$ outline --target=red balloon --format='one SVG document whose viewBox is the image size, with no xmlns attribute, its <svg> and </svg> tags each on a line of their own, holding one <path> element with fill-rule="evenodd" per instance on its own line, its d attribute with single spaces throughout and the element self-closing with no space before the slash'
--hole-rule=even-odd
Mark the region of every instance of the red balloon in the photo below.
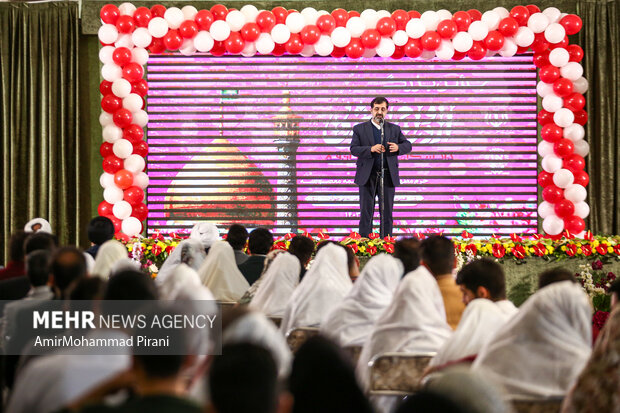
<svg viewBox="0 0 620 413">
<path fill-rule="evenodd" d="M 104 171 L 111 174 L 114 174 L 120 170 L 123 169 L 123 160 L 114 155 L 109 155 L 103 159 L 102 166 Z"/>
<path fill-rule="evenodd" d="M 405 10 L 399 9 L 393 12 L 391 16 L 394 21 L 396 25 L 397 30 L 404 30 L 406 29 L 406 25 L 410 19 L 409 15 Z"/>
<path fill-rule="evenodd" d="M 132 54 L 130 50 L 128 48 L 124 47 L 119 47 L 114 50 L 114 51 L 112 56 L 113 60 L 116 64 L 120 66 L 124 66 L 132 61 Z"/>
<path fill-rule="evenodd" d="M 571 216 L 571 217 L 564 219 L 564 226 L 566 230 L 573 234 L 577 234 L 581 232 L 585 229 L 585 223 L 583 219 L 577 216 Z"/>
<path fill-rule="evenodd" d="M 326 34 L 328 35 L 332 33 L 336 26 L 336 22 L 335 18 L 331 15 L 321 15 L 317 20 L 316 26 L 320 29 L 321 33 Z"/>
<path fill-rule="evenodd" d="M 132 209 L 131 216 L 136 217 L 139 221 L 143 221 L 147 218 L 148 214 L 148 210 L 147 206 L 143 203 L 138 203 L 134 205 L 132 205 Z"/>
<path fill-rule="evenodd" d="M 579 111 L 584 108 L 586 102 L 584 96 L 578 93 L 574 93 L 564 98 L 563 104 L 564 107 L 569 109 L 574 112 Z"/>
<path fill-rule="evenodd" d="M 575 170 L 577 171 L 572 171 L 574 176 L 574 184 L 578 184 L 584 186 L 584 187 L 588 185 L 589 181 L 589 176 L 585 171 L 581 170 Z"/>
<path fill-rule="evenodd" d="M 541 12 L 540 8 L 538 6 L 534 5 L 527 5 L 526 7 L 529 12 L 530 15 Z M 529 16 L 528 17 L 529 19 Z"/>
<path fill-rule="evenodd" d="M 115 5 L 111 4 L 107 4 L 102 7 L 100 11 L 100 17 L 103 22 L 107 24 L 113 24 L 115 25 L 117 21 L 120 16 L 120 11 Z"/>
<path fill-rule="evenodd" d="M 133 83 L 132 84 L 131 92 L 139 95 L 142 97 L 146 96 L 148 92 L 148 84 L 146 80 L 142 79 L 138 81 Z"/>
<path fill-rule="evenodd" d="M 276 24 L 285 24 L 287 16 L 288 16 L 288 11 L 283 7 L 279 6 L 272 9 L 272 12 L 275 18 L 276 22 Z"/>
<path fill-rule="evenodd" d="M 444 39 L 451 39 L 456 36 L 458 29 L 457 24 L 452 20 L 444 20 L 438 23 L 437 29 L 437 33 Z"/>
<path fill-rule="evenodd" d="M 572 35 L 577 33 L 581 30 L 582 26 L 582 20 L 578 15 L 570 14 L 563 17 L 558 23 L 563 26 L 565 30 L 567 35 Z"/>
<path fill-rule="evenodd" d="M 574 62 L 581 62 L 584 56 L 584 52 L 582 48 L 578 45 L 574 44 L 567 46 L 567 50 L 569 53 L 569 61 Z"/>
<path fill-rule="evenodd" d="M 108 142 L 103 142 L 100 147 L 100 153 L 103 158 L 113 154 L 113 144 Z"/>
<path fill-rule="evenodd" d="M 150 12 L 151 10 L 152 17 L 164 17 L 166 11 L 166 7 L 162 5 L 158 4 L 151 7 Z"/>
<path fill-rule="evenodd" d="M 553 90 L 555 94 L 561 97 L 567 97 L 573 93 L 573 83 L 571 80 L 564 78 L 558 78 L 553 84 Z"/>
<path fill-rule="evenodd" d="M 517 55 L 523 54 L 529 51 L 529 46 L 518 46 L 516 54 Z"/>
<path fill-rule="evenodd" d="M 358 12 L 354 10 L 352 10 L 348 12 L 349 18 L 349 19 L 353 17 L 360 17 L 361 14 Z"/>
<path fill-rule="evenodd" d="M 587 122 L 588 118 L 587 112 L 583 109 L 575 112 L 574 111 L 575 118 L 574 123 L 577 123 L 583 126 Z"/>
<path fill-rule="evenodd" d="M 441 37 L 437 32 L 433 31 L 426 31 L 421 38 L 421 44 L 423 49 L 426 50 L 432 51 L 436 50 L 440 47 L 441 43 Z"/>
<path fill-rule="evenodd" d="M 336 23 L 336 27 L 345 27 L 347 22 L 349 18 L 349 15 L 346 10 L 339 8 L 334 10 L 331 13 L 332 17 L 334 18 Z"/>
<path fill-rule="evenodd" d="M 123 129 L 123 138 L 128 140 L 131 142 L 138 142 L 142 140 L 144 135 L 144 133 L 143 128 L 136 124 L 132 124 Z"/>
<path fill-rule="evenodd" d="M 143 78 L 144 74 L 144 70 L 142 66 L 138 63 L 132 62 L 123 67 L 123 77 L 131 83 L 137 82 Z"/>
<path fill-rule="evenodd" d="M 248 42 L 252 42 L 256 41 L 259 37 L 261 33 L 260 26 L 256 23 L 251 22 L 245 24 L 241 29 L 240 33 L 243 40 Z"/>
<path fill-rule="evenodd" d="M 213 14 L 208 10 L 200 10 L 196 15 L 194 19 L 200 30 L 208 31 L 210 29 L 211 25 L 215 19 L 214 18 Z"/>
<path fill-rule="evenodd" d="M 452 60 L 459 61 L 459 60 L 463 60 L 467 55 L 467 53 L 465 52 L 461 52 L 455 51 L 453 57 L 452 55 Z"/>
<path fill-rule="evenodd" d="M 123 128 L 130 125 L 132 121 L 132 114 L 129 110 L 124 108 L 119 108 L 121 109 L 116 110 L 113 115 L 113 120 L 116 125 L 121 128 Z"/>
<path fill-rule="evenodd" d="M 553 184 L 544 188 L 542 192 L 543 199 L 548 202 L 554 204 L 564 199 L 564 191 L 560 188 Z"/>
<path fill-rule="evenodd" d="M 553 116 L 554 114 L 543 109 L 538 113 L 537 119 L 539 124 L 542 126 L 555 122 L 553 120 Z"/>
<path fill-rule="evenodd" d="M 304 46 L 304 45 L 299 34 L 293 33 L 292 33 L 290 38 L 289 39 L 285 44 L 285 49 L 289 54 L 293 55 L 298 54 L 303 50 Z"/>
<path fill-rule="evenodd" d="M 119 33 L 128 34 L 126 33 L 131 33 L 134 31 L 135 27 L 135 23 L 132 17 L 127 15 L 123 15 L 118 18 L 118 19 L 116 23 L 116 27 Z"/>
<path fill-rule="evenodd" d="M 419 18 L 421 17 L 421 15 L 418 11 L 412 10 L 410 11 L 408 11 L 408 16 L 409 14 L 410 19 Z"/>
<path fill-rule="evenodd" d="M 480 21 L 482 16 L 482 13 L 479 11 L 475 9 L 471 9 L 466 12 L 469 14 L 473 21 Z"/>
<path fill-rule="evenodd" d="M 452 20 L 456 23 L 458 31 L 467 31 L 472 21 L 472 19 L 469 13 L 463 11 L 459 11 L 453 14 Z"/>
<path fill-rule="evenodd" d="M 114 216 L 113 213 L 111 214 L 104 216 L 111 220 L 114 225 L 115 231 L 115 236 L 118 236 L 120 233 L 122 226 L 122 221 Z"/>
<path fill-rule="evenodd" d="M 145 28 L 149 26 L 148 25 L 153 16 L 151 12 L 148 8 L 144 7 L 138 7 L 135 11 L 133 15 L 133 18 L 135 22 L 137 27 L 141 27 Z"/>
<path fill-rule="evenodd" d="M 148 47 L 148 51 L 149 50 L 151 54 L 159 54 L 164 52 L 165 50 L 165 46 L 162 38 L 154 38 L 153 36 L 151 43 Z"/>
<path fill-rule="evenodd" d="M 507 37 L 512 36 L 518 32 L 519 24 L 517 20 L 512 17 L 508 17 L 501 19 L 497 29 L 502 35 Z"/>
<path fill-rule="evenodd" d="M 99 216 L 105 216 L 111 214 L 113 214 L 113 204 L 109 203 L 108 202 L 104 200 L 98 205 L 98 212 Z"/>
<path fill-rule="evenodd" d="M 490 31 L 485 39 L 484 38 L 484 43 L 487 49 L 493 51 L 498 51 L 503 47 L 504 43 L 504 36 L 498 31 Z"/>
<path fill-rule="evenodd" d="M 354 59 L 356 59 L 361 58 L 364 52 L 364 47 L 361 40 L 358 38 L 353 38 L 345 48 L 345 52 L 348 57 Z"/>
<path fill-rule="evenodd" d="M 581 156 L 577 154 L 573 154 L 566 157 L 563 161 L 563 167 L 569 170 L 574 173 L 578 171 L 582 171 L 585 167 L 585 159 Z"/>
<path fill-rule="evenodd" d="M 245 47 L 245 42 L 241 36 L 238 32 L 232 32 L 229 36 L 224 42 L 224 45 L 227 52 L 231 54 L 238 54 L 242 52 Z"/>
<path fill-rule="evenodd" d="M 346 52 L 344 47 L 334 47 L 333 52 L 332 50 L 331 56 L 335 58 L 340 58 L 344 56 Z"/>
<path fill-rule="evenodd" d="M 269 33 L 276 24 L 276 17 L 272 12 L 267 10 L 262 10 L 264 11 L 259 12 L 256 18 L 256 23 L 259 27 L 260 31 L 263 32 Z"/>
<path fill-rule="evenodd" d="M 394 20 L 390 17 L 381 17 L 383 18 L 379 19 L 376 25 L 376 29 L 380 32 L 382 36 L 391 36 L 395 33 L 396 29 L 396 24 Z"/>
<path fill-rule="evenodd" d="M 274 48 L 271 54 L 274 56 L 281 56 L 285 53 L 286 53 L 285 45 L 276 43 Z"/>
<path fill-rule="evenodd" d="M 214 45 L 210 51 L 210 53 L 214 56 L 223 56 L 226 51 L 223 41 L 214 41 Z"/>
<path fill-rule="evenodd" d="M 539 72 L 539 76 L 542 81 L 546 83 L 551 84 L 555 82 L 555 81 L 559 79 L 561 74 L 559 68 L 558 68 L 550 64 L 549 65 L 542 67 Z"/>
<path fill-rule="evenodd" d="M 545 171 L 544 170 L 539 173 L 538 178 L 538 183 L 542 188 L 546 188 L 548 186 L 553 184 L 553 174 Z"/>
<path fill-rule="evenodd" d="M 316 43 L 319 39 L 321 35 L 320 29 L 315 25 L 305 25 L 300 34 L 302 42 L 306 45 L 312 45 Z"/>
<path fill-rule="evenodd" d="M 540 33 L 535 34 L 535 38 L 530 47 L 534 52 L 538 52 L 538 53 L 547 51 L 550 49 L 550 45 L 548 41 L 546 40 L 544 36 L 544 32 Z"/>
<path fill-rule="evenodd" d="M 104 111 L 109 113 L 113 113 L 117 110 L 122 107 L 122 99 L 118 97 L 111 93 L 103 97 L 101 102 L 101 106 Z"/>
<path fill-rule="evenodd" d="M 533 57 L 533 61 L 534 65 L 538 68 L 541 68 L 550 64 L 549 59 L 549 52 L 547 49 L 546 51 L 534 53 Z"/>
<path fill-rule="evenodd" d="M 378 30 L 374 29 L 366 29 L 361 36 L 361 40 L 363 47 L 368 49 L 372 49 L 376 48 L 379 44 L 381 39 L 381 35 Z"/>
<path fill-rule="evenodd" d="M 123 199 L 128 202 L 132 205 L 141 203 L 143 201 L 144 197 L 144 193 L 142 189 L 136 186 L 131 186 L 124 190 L 124 194 Z"/>
<path fill-rule="evenodd" d="M 520 26 L 524 26 L 526 25 L 531 13 L 530 12 L 527 7 L 523 6 L 514 6 L 510 12 L 510 17 L 516 20 L 517 22 Z"/>
<path fill-rule="evenodd" d="M 193 38 L 194 37 L 198 34 L 199 28 L 196 22 L 189 20 L 185 20 L 180 26 L 178 30 L 178 31 L 182 38 L 189 39 Z"/>
<path fill-rule="evenodd" d="M 549 45 L 549 49 L 554 50 L 552 49 L 561 48 L 567 48 L 568 44 L 569 44 L 569 40 L 567 36 L 565 36 L 563 40 L 555 44 L 551 44 Z"/>
<path fill-rule="evenodd" d="M 562 138 L 554 143 L 554 152 L 560 157 L 567 157 L 574 153 L 574 146 L 573 142 L 568 139 Z"/>
<path fill-rule="evenodd" d="M 405 53 L 404 46 L 395 46 L 395 50 L 391 57 L 393 59 L 397 60 L 402 59 L 405 55 Z"/>
<path fill-rule="evenodd" d="M 467 53 L 470 59 L 475 60 L 480 60 L 484 58 L 486 56 L 487 50 L 481 41 L 474 41 L 472 47 Z"/>
<path fill-rule="evenodd" d="M 561 199 L 558 203 L 554 204 L 554 210 L 557 216 L 561 217 L 562 218 L 567 218 L 573 215 L 575 210 L 573 202 L 570 201 L 565 199 Z"/>
<path fill-rule="evenodd" d="M 550 122 L 544 125 L 541 130 L 541 135 L 542 139 L 548 142 L 554 143 L 558 141 L 563 138 L 563 129 L 555 124 Z M 553 117 L 553 114 L 550 116 Z"/>
<path fill-rule="evenodd" d="M 147 142 L 146 142 L 142 140 L 136 142 L 132 142 L 133 148 L 132 154 L 136 154 L 139 155 L 144 158 L 148 155 L 148 146 Z"/>
<path fill-rule="evenodd" d="M 183 42 L 183 38 L 177 30 L 169 30 L 163 38 L 164 44 L 167 50 L 173 51 L 178 50 L 181 46 Z"/>
<path fill-rule="evenodd" d="M 111 82 L 104 80 L 100 83 L 100 87 L 99 89 L 101 94 L 104 95 L 104 96 L 112 93 L 111 86 L 112 88 L 112 82 Z"/>
<path fill-rule="evenodd" d="M 422 46 L 419 39 L 414 39 L 410 38 L 406 44 L 405 47 L 405 54 L 410 58 L 415 58 L 419 57 L 422 53 Z"/>
<path fill-rule="evenodd" d="M 212 6 L 210 10 L 213 15 L 215 20 L 225 20 L 228 13 L 228 9 L 223 5 L 221 4 L 217 4 L 213 6 Z"/>
<path fill-rule="evenodd" d="M 125 189 L 129 187 L 133 184 L 134 177 L 133 173 L 125 169 L 121 169 L 114 174 L 114 181 L 117 186 L 122 189 Z"/>
</svg>

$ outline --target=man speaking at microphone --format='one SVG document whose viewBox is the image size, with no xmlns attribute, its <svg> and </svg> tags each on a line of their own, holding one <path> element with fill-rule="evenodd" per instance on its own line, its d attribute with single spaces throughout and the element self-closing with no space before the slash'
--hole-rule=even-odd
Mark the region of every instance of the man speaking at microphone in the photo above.
<svg viewBox="0 0 620 413">
<path fill-rule="evenodd" d="M 372 224 L 374 213 L 375 199 L 378 198 L 383 225 L 383 232 L 380 236 L 392 235 L 393 218 L 392 217 L 395 189 L 399 184 L 398 155 L 403 155 L 412 151 L 412 145 L 403 134 L 400 127 L 385 120 L 389 107 L 389 103 L 385 97 L 375 97 L 370 103 L 371 120 L 353 126 L 353 135 L 350 147 L 351 154 L 358 158 L 356 164 L 355 184 L 359 186 L 360 202 L 360 214 L 359 233 L 366 238 L 372 231 Z M 382 164 L 384 172 L 384 211 L 381 210 L 381 200 L 380 187 Z"/>
</svg>

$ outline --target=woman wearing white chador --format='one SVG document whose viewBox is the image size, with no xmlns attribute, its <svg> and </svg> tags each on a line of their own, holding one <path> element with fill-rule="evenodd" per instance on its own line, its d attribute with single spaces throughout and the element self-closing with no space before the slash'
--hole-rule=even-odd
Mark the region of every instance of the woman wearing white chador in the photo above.
<svg viewBox="0 0 620 413">
<path fill-rule="evenodd" d="M 291 297 L 285 309 L 280 329 L 285 333 L 296 327 L 318 327 L 323 319 L 347 294 L 353 285 L 349 276 L 346 251 L 344 247 L 330 243 L 321 248 L 317 254 L 314 262 Z"/>
<path fill-rule="evenodd" d="M 198 273 L 200 277 L 202 284 L 209 288 L 216 300 L 227 302 L 236 301 L 240 298 L 249 287 L 249 284 L 238 269 L 236 264 L 233 250 L 229 243 L 225 241 L 216 241 L 212 246 Z"/>
<path fill-rule="evenodd" d="M 586 294 L 579 285 L 568 281 L 563 281 L 546 286 L 537 292 L 524 303 L 517 314 L 497 332 L 495 336 L 482 349 L 472 367 L 503 387 L 508 399 L 563 397 L 585 365 L 591 352 L 591 308 Z"/>
<path fill-rule="evenodd" d="M 266 272 L 262 277 L 263 279 L 254 297 L 250 303 L 250 308 L 257 310 L 270 317 L 282 317 L 286 306 L 293 292 L 298 285 L 301 265 L 298 258 L 287 252 L 279 253 Z"/>
<path fill-rule="evenodd" d="M 184 263 L 196 271 L 198 271 L 203 263 L 206 256 L 202 243 L 198 240 L 189 238 L 184 240 L 179 243 L 165 261 L 160 269 L 158 274 L 155 280 L 157 285 L 161 286 L 166 282 L 168 277 L 172 274 L 176 267 L 182 263 Z"/>
<path fill-rule="evenodd" d="M 107 280 L 113 272 L 114 266 L 121 260 L 128 259 L 128 250 L 122 243 L 113 239 L 102 244 L 98 251 L 94 266 L 91 273 L 105 280 Z"/>
<path fill-rule="evenodd" d="M 366 341 L 372 331 L 373 325 L 391 302 L 403 274 L 404 268 L 400 260 L 386 254 L 382 254 L 371 258 L 364 267 L 362 272 L 349 293 L 340 304 L 331 311 L 321 325 L 321 332 L 333 339 L 342 346 L 362 346 Z"/>
</svg>

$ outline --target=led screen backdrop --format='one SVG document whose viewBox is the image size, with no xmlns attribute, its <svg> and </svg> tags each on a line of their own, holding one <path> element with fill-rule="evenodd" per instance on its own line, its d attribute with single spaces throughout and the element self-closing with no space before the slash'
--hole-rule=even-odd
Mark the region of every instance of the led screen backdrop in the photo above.
<svg viewBox="0 0 620 413">
<path fill-rule="evenodd" d="M 389 120 L 398 124 L 414 146 L 410 155 L 400 157 L 401 186 L 397 189 L 394 214 L 394 235 L 432 230 L 456 235 L 465 230 L 477 235 L 535 233 L 537 226 L 537 181 L 536 72 L 531 55 L 458 62 L 413 61 L 376 58 L 360 60 L 293 57 L 189 57 L 151 56 L 148 63 L 148 173 L 150 180 L 147 197 L 149 208 L 148 231 L 188 230 L 198 220 L 208 220 L 223 226 L 239 221 L 252 228 L 262 224 L 280 234 L 301 229 L 315 231 L 325 229 L 333 236 L 345 235 L 358 228 L 358 190 L 354 184 L 355 160 L 349 153 L 352 125 L 369 119 L 369 101 L 379 94 L 390 100 Z"/>
</svg>

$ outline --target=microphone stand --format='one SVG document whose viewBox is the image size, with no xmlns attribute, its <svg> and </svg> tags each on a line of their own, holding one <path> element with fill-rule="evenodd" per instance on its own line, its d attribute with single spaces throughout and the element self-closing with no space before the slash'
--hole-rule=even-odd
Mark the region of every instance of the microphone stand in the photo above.
<svg viewBox="0 0 620 413">
<path fill-rule="evenodd" d="M 384 221 L 383 217 L 384 211 L 384 180 L 385 176 L 384 159 L 384 152 L 380 152 L 381 159 L 380 186 L 380 209 L 379 213 L 380 221 L 380 234 L 381 238 L 385 238 L 384 229 Z M 387 150 L 385 147 L 384 121 L 382 118 L 380 123 L 381 129 L 381 143 L 384 149 Z"/>
</svg>

